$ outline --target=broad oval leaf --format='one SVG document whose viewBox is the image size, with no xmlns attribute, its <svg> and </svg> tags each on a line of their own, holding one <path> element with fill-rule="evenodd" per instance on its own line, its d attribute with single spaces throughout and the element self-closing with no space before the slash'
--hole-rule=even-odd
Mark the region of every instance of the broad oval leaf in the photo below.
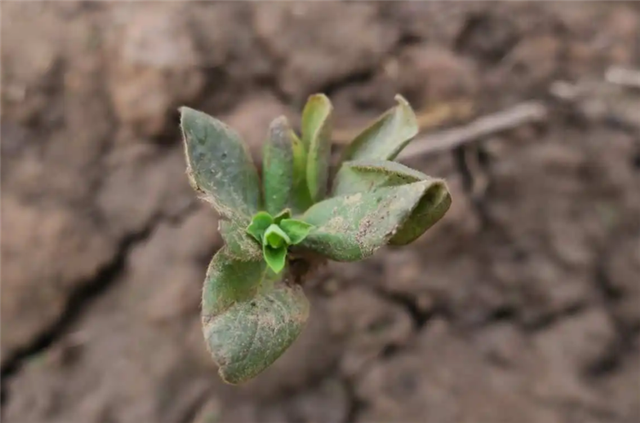
<svg viewBox="0 0 640 423">
<path fill-rule="evenodd" d="M 270 214 L 274 215 L 280 212 L 288 206 L 290 202 L 290 198 L 293 187 L 293 132 L 285 116 L 281 116 L 273 121 L 270 125 L 268 137 L 263 150 L 263 180 L 265 204 L 266 209 Z"/>
<path fill-rule="evenodd" d="M 260 197 L 260 190 L 258 174 L 245 145 L 237 133 L 220 121 L 202 112 L 186 107 L 181 107 L 181 126 L 185 144 L 185 152 L 187 163 L 187 172 L 192 186 L 198 191 L 204 194 L 204 198 L 213 204 L 216 209 L 223 217 L 232 218 L 239 213 L 250 217 L 259 209 Z"/>
<path fill-rule="evenodd" d="M 202 297 L 202 316 L 209 318 L 219 315 L 237 302 L 247 301 L 256 296 L 267 273 L 266 265 L 262 259 L 251 261 L 242 261 L 231 254 L 227 245 L 216 253 L 209 265 L 205 279 Z"/>
<path fill-rule="evenodd" d="M 410 216 L 391 239 L 389 243 L 393 245 L 405 245 L 415 240 L 441 219 L 450 207 L 451 203 L 451 197 L 447 186 L 444 180 L 428 176 L 418 171 L 396 162 L 380 160 L 358 160 L 343 163 L 336 179 L 336 183 L 333 190 L 333 195 L 344 195 L 365 192 L 382 187 L 397 186 L 418 181 L 427 181 L 429 185 L 419 203 Z"/>
<path fill-rule="evenodd" d="M 380 116 L 376 121 L 357 136 L 346 148 L 342 157 L 343 161 L 362 159 L 373 159 L 390 160 L 394 159 L 416 134 L 419 130 L 415 114 L 407 101 L 401 95 L 396 95 L 397 105 Z"/>
<path fill-rule="evenodd" d="M 317 227 L 298 245 L 337 261 L 355 261 L 369 257 L 379 248 L 384 245 L 391 239 L 417 206 L 429 186 L 428 181 L 419 181 L 413 183 L 390 187 L 384 187 L 369 191 L 350 195 L 331 198 L 316 204 L 304 214 L 303 220 Z"/>
<path fill-rule="evenodd" d="M 305 106 L 302 116 L 302 140 L 307 152 L 306 176 L 309 193 L 313 203 L 325 197 L 328 179 L 331 142 L 331 120 L 332 106 L 330 101 L 324 94 L 317 94 L 310 97 Z"/>
<path fill-rule="evenodd" d="M 304 327 L 309 315 L 309 304 L 300 286 L 289 286 L 281 283 L 269 292 L 259 294 L 249 301 L 237 302 L 220 315 L 215 316 L 203 315 L 203 329 L 209 350 L 219 367 L 219 374 L 226 383 L 237 384 L 255 377 L 277 360 L 296 339 Z"/>
</svg>

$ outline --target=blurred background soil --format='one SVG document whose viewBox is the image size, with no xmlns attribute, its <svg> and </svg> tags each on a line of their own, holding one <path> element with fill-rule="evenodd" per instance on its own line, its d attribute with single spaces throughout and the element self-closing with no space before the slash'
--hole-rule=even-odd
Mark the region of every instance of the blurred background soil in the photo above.
<svg viewBox="0 0 640 423">
<path fill-rule="evenodd" d="M 2 2 L 2 414 L 6 423 L 165 422 L 425 422 L 430 423 L 639 422 L 640 414 L 640 93 L 627 89 L 567 105 L 549 93 L 555 82 L 601 81 L 610 65 L 640 68 L 640 4 L 616 2 L 228 3 Z M 549 109 L 546 120 L 483 138 L 459 148 L 410 158 L 411 166 L 448 181 L 455 202 L 445 219 L 409 248 L 384 250 L 364 263 L 330 265 L 305 286 L 313 307 L 309 324 L 294 346 L 264 374 L 240 388 L 222 384 L 203 343 L 199 318 L 200 291 L 208 260 L 221 245 L 214 211 L 197 200 L 187 181 L 177 115 L 179 105 L 188 105 L 221 118 L 243 134 L 257 158 L 269 121 L 282 113 L 296 120 L 308 94 L 325 91 L 334 102 L 338 129 L 355 130 L 394 104 L 393 95 L 402 92 L 419 111 L 460 98 L 472 102 L 477 116 L 508 109 L 525 100 L 540 99 Z M 472 117 L 443 126 L 468 123 Z"/>
</svg>

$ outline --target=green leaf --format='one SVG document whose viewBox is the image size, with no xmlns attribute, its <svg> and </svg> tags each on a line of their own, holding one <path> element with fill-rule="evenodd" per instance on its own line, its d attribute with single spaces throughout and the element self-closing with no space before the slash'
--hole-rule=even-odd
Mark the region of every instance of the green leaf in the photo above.
<svg viewBox="0 0 640 423">
<path fill-rule="evenodd" d="M 223 312 L 236 302 L 249 300 L 257 294 L 266 273 L 266 265 L 262 259 L 251 261 L 242 261 L 233 256 L 226 247 L 222 247 L 216 254 L 211 261 L 207 271 L 203 290 L 202 307 L 203 316 L 215 316 Z"/>
<path fill-rule="evenodd" d="M 260 190 L 258 174 L 247 149 L 237 133 L 220 121 L 206 114 L 187 107 L 181 107 L 181 126 L 185 144 L 185 152 L 187 163 L 187 172 L 190 182 L 194 189 L 204 194 L 204 198 L 211 203 L 223 217 L 234 218 L 239 212 L 245 216 L 251 216 L 258 210 L 260 201 Z"/>
<path fill-rule="evenodd" d="M 317 94 L 311 96 L 307 102 L 303 111 L 302 118 L 302 137 L 303 143 L 308 152 L 306 173 L 307 177 L 307 184 L 312 202 L 316 202 L 324 197 L 326 193 L 331 145 L 331 120 L 332 106 L 330 101 L 324 94 Z"/>
<path fill-rule="evenodd" d="M 249 236 L 246 230 L 246 223 L 233 220 L 221 220 L 219 223 L 219 231 L 225 243 L 230 254 L 241 261 L 253 261 L 260 260 L 262 256 L 262 252 L 259 243 Z"/>
<path fill-rule="evenodd" d="M 269 267 L 275 274 L 279 274 L 284 268 L 286 263 L 287 250 L 287 246 L 284 245 L 280 247 L 272 247 L 267 243 L 263 243 L 263 253 L 265 261 Z"/>
<path fill-rule="evenodd" d="M 259 212 L 253 216 L 251 223 L 247 228 L 246 231 L 249 234 L 257 241 L 261 243 L 263 238 L 264 233 L 274 221 L 274 219 L 269 213 L 265 212 Z"/>
<path fill-rule="evenodd" d="M 430 178 L 428 187 L 417 206 L 414 210 L 410 217 L 391 239 L 389 243 L 392 245 L 405 245 L 411 243 L 423 234 L 443 217 L 449 209 L 452 200 L 445 182 L 441 180 Z"/>
<path fill-rule="evenodd" d="M 263 245 L 267 245 L 275 249 L 288 246 L 290 242 L 290 239 L 286 233 L 276 224 L 271 224 L 264 234 Z"/>
<path fill-rule="evenodd" d="M 277 224 L 279 224 L 281 220 L 290 218 L 291 216 L 291 210 L 289 209 L 284 209 L 274 217 L 274 222 Z"/>
<path fill-rule="evenodd" d="M 376 188 L 388 186 L 397 186 L 430 178 L 427 175 L 399 163 L 385 160 L 369 159 L 362 159 L 343 163 L 335 177 L 332 192 L 332 196 L 339 196 L 369 191 Z"/>
<path fill-rule="evenodd" d="M 382 187 L 372 191 L 331 198 L 314 205 L 303 216 L 304 221 L 316 226 L 300 244 L 300 246 L 314 251 L 336 261 L 356 261 L 371 256 L 377 249 L 386 244 L 412 213 L 429 186 L 426 180 L 393 187 Z"/>
<path fill-rule="evenodd" d="M 286 117 L 282 116 L 273 121 L 270 126 L 268 138 L 263 150 L 263 180 L 265 199 L 265 206 L 268 212 L 273 215 L 279 212 L 289 205 L 290 201 L 290 197 L 293 189 L 293 131 L 290 127 Z"/>
<path fill-rule="evenodd" d="M 291 207 L 294 213 L 298 214 L 303 212 L 312 205 L 312 202 L 307 184 L 307 151 L 303 142 L 293 133 L 293 162 L 294 166 L 293 181 L 293 190 L 290 202 Z"/>
<path fill-rule="evenodd" d="M 304 221 L 293 219 L 283 219 L 279 225 L 282 230 L 287 234 L 290 240 L 290 245 L 296 245 L 306 238 L 313 227 L 314 226 Z"/>
<path fill-rule="evenodd" d="M 225 314 L 212 318 L 203 318 L 205 338 L 214 359 L 219 364 L 219 374 L 226 383 L 238 384 L 256 376 L 276 361 L 295 340 L 304 327 L 309 315 L 309 304 L 300 286 L 279 284 L 273 291 L 256 296 L 253 300 L 235 304 Z"/>
<path fill-rule="evenodd" d="M 382 187 L 397 186 L 419 181 L 425 181 L 429 184 L 420 201 L 411 215 L 390 240 L 390 244 L 397 245 L 405 245 L 415 240 L 441 219 L 445 215 L 451 204 L 451 197 L 444 180 L 430 177 L 418 171 L 396 162 L 377 160 L 360 160 L 344 163 L 338 173 L 332 195 L 344 195 L 365 192 Z"/>
<path fill-rule="evenodd" d="M 396 95 L 397 105 L 380 116 L 375 122 L 356 137 L 345 150 L 342 157 L 343 161 L 362 159 L 374 159 L 393 160 L 417 133 L 419 129 L 415 115 L 409 103 L 400 95 Z"/>
<path fill-rule="evenodd" d="M 264 261 L 252 262 L 239 262 L 229 255 L 225 247 L 214 256 L 208 270 L 203 291 L 202 316 L 203 332 L 207 346 L 219 368 L 220 375 L 227 383 L 240 383 L 254 377 L 272 364 L 295 340 L 305 325 L 309 312 L 309 305 L 299 285 L 286 284 L 277 280 L 269 280 Z"/>
</svg>

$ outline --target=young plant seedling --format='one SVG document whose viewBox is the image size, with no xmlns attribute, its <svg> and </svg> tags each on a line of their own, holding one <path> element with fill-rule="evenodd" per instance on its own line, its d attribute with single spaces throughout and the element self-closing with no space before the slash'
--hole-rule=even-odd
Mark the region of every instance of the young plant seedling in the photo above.
<svg viewBox="0 0 640 423">
<path fill-rule="evenodd" d="M 382 115 L 351 142 L 344 151 L 334 176 L 330 182 L 331 125 L 332 105 L 326 96 L 318 94 L 310 97 L 303 111 L 300 137 L 293 131 L 285 117 L 277 117 L 269 127 L 263 153 L 261 179 L 245 145 L 236 132 L 218 120 L 204 113 L 185 107 L 180 108 L 189 182 L 202 198 L 212 204 L 220 216 L 219 230 L 226 243 L 211 260 L 204 282 L 201 316 L 205 341 L 224 381 L 235 384 L 251 379 L 271 365 L 294 341 L 303 329 L 309 314 L 309 305 L 301 286 L 312 271 L 328 260 L 355 261 L 366 259 L 383 245 L 406 245 L 415 240 L 444 216 L 452 201 L 446 183 L 393 161 L 418 131 L 415 114 L 404 98 L 396 96 L 397 105 Z"/>
</svg>

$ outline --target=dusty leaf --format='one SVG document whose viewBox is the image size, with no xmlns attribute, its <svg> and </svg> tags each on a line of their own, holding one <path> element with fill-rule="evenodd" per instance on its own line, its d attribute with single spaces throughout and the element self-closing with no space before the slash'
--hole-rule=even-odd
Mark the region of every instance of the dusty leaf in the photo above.
<svg viewBox="0 0 640 423">
<path fill-rule="evenodd" d="M 382 187 L 397 186 L 418 181 L 426 181 L 429 185 L 418 204 L 409 217 L 390 240 L 390 244 L 397 245 L 404 245 L 412 242 L 442 218 L 449 208 L 451 203 L 451 197 L 446 184 L 444 180 L 430 177 L 418 171 L 396 162 L 380 160 L 359 160 L 343 163 L 338 173 L 333 190 L 333 195 L 344 195 L 365 192 Z"/>
<path fill-rule="evenodd" d="M 429 178 L 428 182 L 429 186 L 411 215 L 399 229 L 389 242 L 392 245 L 405 245 L 411 243 L 423 234 L 443 217 L 449 209 L 452 200 L 445 182 L 437 179 Z"/>
<path fill-rule="evenodd" d="M 307 152 L 306 176 L 310 197 L 313 203 L 325 197 L 327 187 L 331 142 L 331 120 L 332 106 L 330 101 L 324 94 L 317 94 L 310 97 L 305 106 L 302 116 L 302 140 Z"/>
<path fill-rule="evenodd" d="M 217 316 L 237 302 L 247 301 L 254 297 L 259 291 L 266 274 L 266 265 L 262 259 L 250 261 L 242 261 L 233 256 L 226 246 L 216 253 L 209 265 L 205 279 L 202 302 L 202 316 Z"/>
<path fill-rule="evenodd" d="M 226 244 L 226 248 L 229 254 L 241 261 L 256 261 L 261 259 L 262 253 L 259 241 L 255 239 L 248 233 L 247 228 L 248 222 L 243 220 L 221 220 L 218 227 L 221 235 Z M 256 229 L 256 232 L 260 234 L 264 233 Z"/>
<path fill-rule="evenodd" d="M 266 210 L 273 215 L 278 213 L 288 206 L 290 202 L 290 198 L 293 188 L 293 138 L 294 134 L 286 118 L 282 116 L 273 121 L 270 126 L 268 136 L 263 151 L 263 181 Z"/>
<path fill-rule="evenodd" d="M 260 190 L 258 174 L 247 149 L 237 133 L 220 121 L 206 114 L 187 107 L 181 107 L 181 126 L 185 144 L 185 152 L 187 163 L 187 172 L 192 186 L 198 191 L 204 194 L 204 198 L 212 203 L 221 216 L 233 219 L 239 213 L 250 217 L 258 210 L 260 201 Z"/>
<path fill-rule="evenodd" d="M 332 196 L 336 196 L 345 195 L 368 191 L 376 188 L 388 186 L 396 186 L 428 179 L 428 176 L 418 171 L 396 162 L 386 160 L 368 159 L 359 160 L 344 162 L 337 173 L 332 190 Z"/>
<path fill-rule="evenodd" d="M 209 350 L 218 366 L 220 375 L 226 382 L 236 384 L 253 378 L 272 364 L 295 340 L 305 325 L 309 312 L 309 304 L 300 286 L 290 286 L 278 280 L 275 285 L 266 283 L 264 263 L 241 263 L 227 256 L 222 249 L 214 258 L 208 272 L 203 297 L 202 323 L 204 336 Z"/>
<path fill-rule="evenodd" d="M 298 245 L 338 261 L 356 261 L 370 256 L 379 248 L 388 242 L 411 214 L 430 185 L 428 181 L 419 181 L 413 183 L 389 187 L 383 187 L 365 192 L 331 198 L 316 204 L 304 214 L 303 220 L 317 227 Z"/>
<path fill-rule="evenodd" d="M 342 157 L 343 161 L 363 159 L 393 160 L 417 133 L 419 129 L 415 114 L 407 101 L 399 94 L 395 98 L 398 104 L 379 117 L 376 121 L 357 136 L 346 148 Z"/>
</svg>

